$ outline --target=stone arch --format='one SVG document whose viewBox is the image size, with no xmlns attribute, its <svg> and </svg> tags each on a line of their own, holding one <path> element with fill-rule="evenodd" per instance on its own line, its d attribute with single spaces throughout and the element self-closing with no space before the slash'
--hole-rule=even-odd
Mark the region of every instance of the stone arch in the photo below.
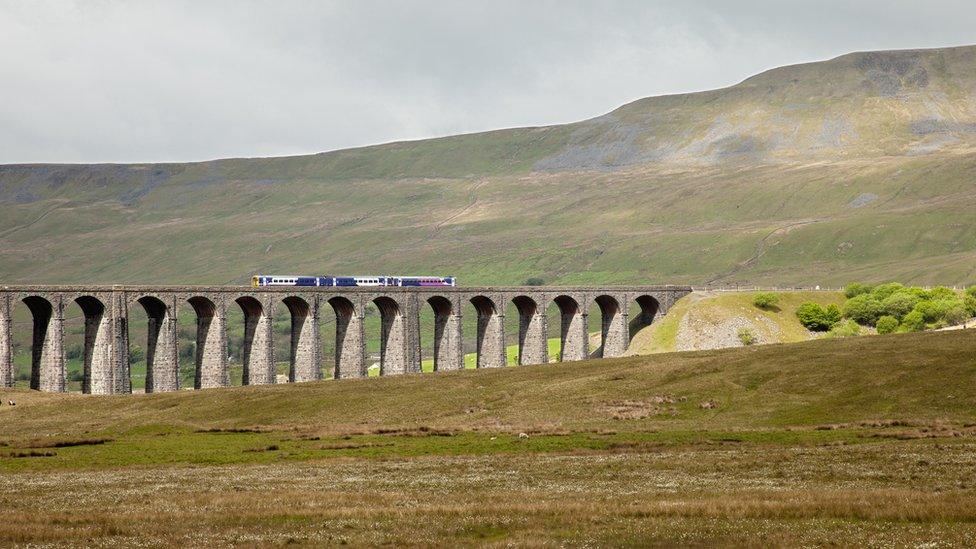
<svg viewBox="0 0 976 549">
<path fill-rule="evenodd" d="M 427 302 L 434 312 L 434 371 L 458 370 L 463 368 L 462 333 L 461 314 L 455 307 L 451 300 L 443 296 L 436 295 L 428 298 Z"/>
<path fill-rule="evenodd" d="M 60 303 L 51 301 L 39 295 L 28 295 L 21 300 L 30 310 L 33 321 L 31 356 L 30 388 L 47 392 L 64 392 L 66 379 L 65 356 L 63 346 L 63 319 Z"/>
<path fill-rule="evenodd" d="M 114 385 L 114 376 L 112 360 L 112 328 L 110 315 L 106 315 L 106 306 L 101 300 L 94 296 L 88 295 L 81 295 L 73 300 L 82 310 L 85 319 L 84 334 L 83 373 L 82 392 L 90 394 L 112 394 Z"/>
<path fill-rule="evenodd" d="M 518 365 L 543 364 L 548 362 L 547 323 L 544 309 L 541 309 L 534 299 L 526 295 L 518 295 L 511 300 L 518 312 L 519 318 L 518 358 Z"/>
<path fill-rule="evenodd" d="M 607 358 L 620 356 L 625 352 L 628 342 L 626 315 L 619 300 L 612 296 L 604 294 L 594 298 L 601 311 L 601 345 L 594 354 L 598 357 Z"/>
<path fill-rule="evenodd" d="M 156 296 L 146 295 L 135 300 L 143 307 L 148 318 L 146 357 L 145 393 L 174 391 L 180 388 L 178 348 L 177 342 L 178 330 L 176 314 L 166 303 Z"/>
<path fill-rule="evenodd" d="M 386 296 L 379 296 L 372 300 L 381 314 L 380 353 L 380 376 L 395 375 L 406 373 L 407 365 L 407 359 L 405 351 L 406 336 L 405 331 L 405 320 L 401 307 L 393 298 Z"/>
<path fill-rule="evenodd" d="M 291 322 L 291 344 L 289 374 L 289 382 L 303 382 L 321 379 L 321 347 L 319 339 L 317 307 L 302 297 L 292 295 L 285 297 L 282 301 L 290 312 Z"/>
<path fill-rule="evenodd" d="M 244 336 L 241 354 L 242 368 L 242 385 L 274 384 L 276 380 L 276 371 L 274 358 L 273 337 L 273 323 L 270 313 L 261 301 L 254 297 L 245 295 L 234 300 L 244 313 Z"/>
<path fill-rule="evenodd" d="M 504 367 L 506 363 L 506 352 L 504 338 L 504 316 L 499 310 L 492 299 L 483 295 L 476 295 L 469 300 L 477 312 L 477 368 L 486 368 Z"/>
<path fill-rule="evenodd" d="M 589 345 L 587 329 L 586 314 L 577 300 L 567 295 L 560 295 L 553 299 L 560 312 L 560 361 L 575 361 L 587 358 Z"/>
<path fill-rule="evenodd" d="M 192 307 L 196 315 L 197 333 L 196 337 L 194 389 L 220 387 L 230 386 L 227 357 L 226 317 L 222 305 L 216 303 L 208 297 L 198 295 L 190 297 L 187 301 Z"/>
<path fill-rule="evenodd" d="M 639 307 L 640 313 L 636 315 L 633 315 L 629 323 L 629 336 L 628 341 L 633 339 L 636 334 L 642 329 L 651 325 L 655 320 L 661 307 L 660 302 L 655 297 L 646 294 L 635 297 L 635 300 Z"/>
<path fill-rule="evenodd" d="M 335 364 L 334 375 L 335 379 L 364 377 L 367 375 L 363 333 L 363 320 L 352 301 L 342 296 L 335 296 L 328 300 L 336 316 L 335 357 Z"/>
</svg>

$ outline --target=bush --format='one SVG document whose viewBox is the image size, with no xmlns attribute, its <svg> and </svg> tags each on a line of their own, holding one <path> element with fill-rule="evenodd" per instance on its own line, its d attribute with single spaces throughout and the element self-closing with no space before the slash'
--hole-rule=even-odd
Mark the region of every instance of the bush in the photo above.
<svg viewBox="0 0 976 549">
<path fill-rule="evenodd" d="M 832 327 L 827 334 L 827 337 L 835 338 L 859 336 L 861 330 L 860 325 L 856 322 L 852 320 L 846 320 L 848 321 L 838 322 Z"/>
<path fill-rule="evenodd" d="M 871 294 L 876 300 L 881 301 L 885 300 L 893 294 L 907 289 L 903 284 L 896 282 L 890 282 L 876 286 L 872 289 Z"/>
<path fill-rule="evenodd" d="M 920 300 L 916 295 L 908 291 L 899 291 L 890 296 L 882 302 L 885 315 L 892 316 L 899 320 L 912 311 Z"/>
<path fill-rule="evenodd" d="M 837 323 L 842 319 L 843 315 L 840 309 L 837 305 L 833 304 L 829 304 L 824 310 L 825 320 L 832 326 Z"/>
<path fill-rule="evenodd" d="M 844 294 L 848 299 L 856 296 L 871 292 L 873 288 L 871 286 L 858 283 L 852 283 L 844 286 Z"/>
<path fill-rule="evenodd" d="M 138 345 L 134 345 L 130 347 L 129 356 L 129 364 L 133 364 L 141 361 L 145 359 L 145 354 L 142 348 Z"/>
<path fill-rule="evenodd" d="M 962 324 L 967 321 L 970 317 L 965 307 L 960 303 L 956 303 L 947 310 L 942 320 L 949 326 L 953 326 Z"/>
<path fill-rule="evenodd" d="M 885 315 L 877 319 L 876 326 L 878 334 L 887 334 L 892 333 L 898 329 L 899 325 L 899 320 L 895 316 Z"/>
<path fill-rule="evenodd" d="M 909 332 L 921 331 L 925 329 L 925 319 L 921 312 L 914 310 L 906 315 L 902 320 L 900 329 Z"/>
<path fill-rule="evenodd" d="M 930 292 L 931 299 L 936 300 L 958 300 L 959 296 L 955 291 L 950 288 L 942 286 L 938 286 L 940 287 L 933 288 Z"/>
<path fill-rule="evenodd" d="M 952 309 L 962 306 L 962 302 L 957 299 L 947 300 L 942 298 L 941 300 L 923 301 L 919 302 L 914 309 L 922 314 L 925 321 L 929 323 L 935 323 L 942 320 L 946 320 L 946 317 Z"/>
<path fill-rule="evenodd" d="M 740 341 L 744 346 L 748 346 L 753 345 L 757 341 L 756 337 L 752 331 L 749 328 L 743 327 L 738 330 L 737 335 Z"/>
<path fill-rule="evenodd" d="M 84 345 L 77 343 L 73 343 L 75 344 L 68 345 L 65 351 L 65 355 L 66 359 L 71 360 L 82 358 L 84 351 Z"/>
<path fill-rule="evenodd" d="M 771 309 L 775 308 L 779 301 L 779 294 L 768 292 L 762 292 L 755 295 L 753 299 L 753 305 L 758 308 L 763 309 Z"/>
<path fill-rule="evenodd" d="M 907 289 L 907 291 L 921 300 L 930 300 L 932 297 L 932 292 L 923 288 L 919 287 L 912 287 Z"/>
<path fill-rule="evenodd" d="M 873 292 L 872 294 L 862 294 L 848 300 L 844 306 L 844 316 L 862 325 L 866 325 L 873 326 L 877 320 L 884 312 L 884 307 Z M 890 297 L 891 293 L 884 297 Z"/>
<path fill-rule="evenodd" d="M 976 298 L 976 285 L 975 285 L 968 287 L 965 292 L 966 295 L 972 297 Z"/>
<path fill-rule="evenodd" d="M 826 309 L 816 302 L 805 302 L 799 306 L 795 313 L 800 322 L 809 330 L 814 331 L 828 331 L 841 317 L 839 309 L 834 305 L 829 305 Z"/>
<path fill-rule="evenodd" d="M 196 354 L 196 347 L 195 343 L 189 342 L 180 346 L 179 351 L 179 356 L 180 360 L 184 362 L 192 360 L 195 360 Z"/>
<path fill-rule="evenodd" d="M 967 295 L 964 302 L 964 306 L 967 312 L 971 317 L 976 315 L 976 296 L 972 295 Z"/>
<path fill-rule="evenodd" d="M 67 377 L 67 381 L 74 382 L 82 382 L 84 379 L 84 372 L 81 370 L 76 370 L 68 373 Z"/>
<path fill-rule="evenodd" d="M 545 283 L 544 279 L 536 277 L 532 277 L 525 280 L 524 285 L 527 286 L 543 286 Z"/>
</svg>

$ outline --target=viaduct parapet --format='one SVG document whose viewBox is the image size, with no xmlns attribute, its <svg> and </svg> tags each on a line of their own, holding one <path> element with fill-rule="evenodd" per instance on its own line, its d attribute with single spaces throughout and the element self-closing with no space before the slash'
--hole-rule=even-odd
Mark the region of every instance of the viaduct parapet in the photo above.
<svg viewBox="0 0 976 549">
<path fill-rule="evenodd" d="M 30 388 L 50 392 L 66 391 L 66 358 L 64 342 L 65 309 L 78 306 L 85 317 L 83 392 L 95 394 L 131 393 L 129 315 L 133 307 L 143 308 L 148 319 L 145 386 L 147 393 L 180 390 L 177 314 L 182 307 L 196 316 L 195 388 L 230 386 L 227 346 L 227 309 L 239 306 L 245 318 L 242 350 L 243 385 L 270 384 L 276 382 L 273 318 L 277 309 L 284 307 L 291 317 L 289 382 L 305 382 L 329 377 L 347 378 L 366 377 L 369 360 L 365 351 L 364 316 L 367 304 L 373 303 L 380 312 L 380 376 L 421 372 L 420 310 L 430 306 L 434 314 L 433 352 L 434 370 L 455 370 L 463 368 L 461 307 L 470 302 L 477 314 L 477 368 L 494 368 L 506 365 L 505 310 L 510 302 L 518 312 L 518 364 L 523 365 L 549 363 L 546 309 L 555 304 L 560 315 L 561 361 L 572 361 L 592 357 L 615 357 L 625 353 L 632 330 L 660 320 L 677 300 L 691 291 L 689 286 L 659 286 L 571 287 L 301 287 L 155 286 L 0 286 L 0 386 L 13 385 L 12 308 L 25 305 L 33 317 Z M 335 357 L 323 356 L 319 325 L 323 315 L 334 315 L 336 328 Z M 593 304 L 599 308 L 600 345 L 590 350 L 588 312 Z"/>
</svg>

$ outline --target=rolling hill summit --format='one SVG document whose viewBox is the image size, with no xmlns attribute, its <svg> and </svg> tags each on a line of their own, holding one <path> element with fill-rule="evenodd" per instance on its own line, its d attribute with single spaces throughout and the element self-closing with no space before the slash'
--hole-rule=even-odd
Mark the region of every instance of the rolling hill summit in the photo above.
<svg viewBox="0 0 976 549">
<path fill-rule="evenodd" d="M 167 283 L 245 283 L 250 275 L 281 264 L 312 273 L 367 271 L 380 257 L 390 272 L 449 271 L 466 283 L 518 284 L 535 275 L 555 284 L 630 283 L 653 280 L 692 284 L 840 284 L 852 280 L 896 279 L 909 283 L 963 284 L 976 278 L 976 196 L 976 46 L 937 49 L 854 53 L 827 61 L 776 68 L 720 90 L 642 99 L 592 119 L 564 125 L 510 129 L 282 158 L 229 159 L 195 163 L 108 165 L 0 165 L 0 274 L 7 283 Z"/>
</svg>

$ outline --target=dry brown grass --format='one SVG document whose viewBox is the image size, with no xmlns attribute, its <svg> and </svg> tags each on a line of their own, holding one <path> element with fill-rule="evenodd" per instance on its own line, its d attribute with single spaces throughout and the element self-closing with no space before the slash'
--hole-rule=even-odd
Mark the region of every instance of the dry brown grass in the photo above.
<svg viewBox="0 0 976 549">
<path fill-rule="evenodd" d="M 976 441 L 967 439 L 939 444 L 929 440 L 887 441 L 852 446 L 790 447 L 765 445 L 691 446 L 648 452 L 574 455 L 453 457 L 376 460 L 337 459 L 307 463 L 282 462 L 259 466 L 130 469 L 110 471 L 11 474 L 0 477 L 0 542 L 64 543 L 92 545 L 145 544 L 165 546 L 298 543 L 309 544 L 336 543 L 413 545 L 756 544 L 779 546 L 839 544 L 871 546 L 914 545 L 938 541 L 939 546 L 966 546 L 976 542 L 976 494 L 972 478 Z"/>
</svg>

